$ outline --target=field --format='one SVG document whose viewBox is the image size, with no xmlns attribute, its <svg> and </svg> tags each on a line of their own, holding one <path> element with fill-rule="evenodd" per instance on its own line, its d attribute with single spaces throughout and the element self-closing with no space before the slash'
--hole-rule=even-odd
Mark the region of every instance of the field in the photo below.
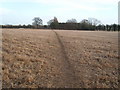
<svg viewBox="0 0 120 90">
<path fill-rule="evenodd" d="M 52 30 L 18 29 L 3 29 L 2 32 L 2 60 L 3 80 L 2 87 L 5 88 L 13 87 L 16 88 L 36 88 L 40 87 L 55 88 L 118 88 L 118 32 L 96 31 L 85 31 L 69 30 L 71 31 L 65 30 Z"/>
</svg>

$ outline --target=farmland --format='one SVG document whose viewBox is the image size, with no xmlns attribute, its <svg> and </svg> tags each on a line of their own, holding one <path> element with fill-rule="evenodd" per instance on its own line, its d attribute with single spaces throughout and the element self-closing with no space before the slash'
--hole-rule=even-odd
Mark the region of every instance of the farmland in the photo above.
<svg viewBox="0 0 120 90">
<path fill-rule="evenodd" d="M 20 88 L 36 88 L 40 87 L 55 88 L 118 88 L 118 32 L 98 31 L 88 31 L 66 30 L 59 30 L 25 29 L 3 29 L 2 32 L 2 66 L 3 80 L 2 87 L 4 88 L 9 87 Z"/>
</svg>

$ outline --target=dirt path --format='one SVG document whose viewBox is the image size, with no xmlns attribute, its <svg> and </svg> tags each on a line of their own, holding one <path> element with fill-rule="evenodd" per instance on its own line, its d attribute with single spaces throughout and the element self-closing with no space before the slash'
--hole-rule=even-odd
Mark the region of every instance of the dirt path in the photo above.
<svg viewBox="0 0 120 90">
<path fill-rule="evenodd" d="M 61 39 L 59 34 L 55 31 L 53 29 L 54 34 L 55 33 L 57 40 L 58 38 L 58 43 L 60 46 L 61 51 L 60 49 L 62 57 L 61 59 L 63 59 L 61 61 L 63 66 L 64 72 L 66 78 L 64 78 L 63 82 L 66 88 L 67 87 L 74 87 L 75 88 L 76 87 L 83 86 L 81 82 L 80 84 L 78 81 L 78 78 L 76 74 L 75 73 L 75 69 L 73 65 L 72 67 L 72 65 L 69 61 L 69 59 L 65 50 L 65 47 Z"/>
</svg>

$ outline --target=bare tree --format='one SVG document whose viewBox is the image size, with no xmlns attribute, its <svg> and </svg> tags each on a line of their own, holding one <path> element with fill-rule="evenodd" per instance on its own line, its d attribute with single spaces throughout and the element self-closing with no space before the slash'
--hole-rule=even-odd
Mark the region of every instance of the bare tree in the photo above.
<svg viewBox="0 0 120 90">
<path fill-rule="evenodd" d="M 33 24 L 32 22 L 33 26 L 35 26 L 35 28 L 39 28 L 39 26 L 43 24 L 42 18 L 41 20 L 39 17 L 35 17 L 33 20 Z"/>
<path fill-rule="evenodd" d="M 55 21 L 52 19 L 48 21 L 47 24 L 49 25 L 53 22 Z"/>
<path fill-rule="evenodd" d="M 54 23 L 58 23 L 58 21 L 56 17 L 53 17 L 55 18 L 50 20 L 46 23 L 49 25 L 54 22 Z"/>
<path fill-rule="evenodd" d="M 46 23 L 50 26 L 49 27 L 53 29 L 57 29 L 59 25 L 58 21 L 56 17 L 53 17 L 55 18 L 50 20 Z"/>
<path fill-rule="evenodd" d="M 87 19 L 83 19 L 80 23 L 80 28 L 86 30 L 92 29 L 92 25 L 90 23 Z"/>
<path fill-rule="evenodd" d="M 58 20 L 55 16 L 54 18 L 54 22 L 58 23 Z"/>
<path fill-rule="evenodd" d="M 90 22 L 86 19 L 84 19 L 80 22 L 82 23 L 89 24 Z"/>
<path fill-rule="evenodd" d="M 97 18 L 88 18 L 88 20 L 90 23 L 91 24 L 95 26 L 102 23 L 100 22 L 102 21 L 95 19 Z"/>
<path fill-rule="evenodd" d="M 73 19 L 67 20 L 66 24 L 67 23 L 77 23 L 77 20 L 72 18 Z"/>
</svg>

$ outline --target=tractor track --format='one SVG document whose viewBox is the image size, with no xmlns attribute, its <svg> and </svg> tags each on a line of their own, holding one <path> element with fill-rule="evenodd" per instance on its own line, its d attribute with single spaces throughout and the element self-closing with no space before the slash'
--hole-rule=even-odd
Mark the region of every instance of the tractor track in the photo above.
<svg viewBox="0 0 120 90">
<path fill-rule="evenodd" d="M 59 34 L 55 31 L 53 29 L 53 31 L 55 34 L 57 38 L 58 42 L 60 46 L 61 51 L 62 55 L 61 53 L 63 59 L 65 59 L 61 61 L 63 61 L 63 65 L 64 71 L 66 77 L 64 81 L 65 85 L 65 86 L 75 88 L 76 87 L 83 86 L 83 83 L 79 82 L 78 80 L 78 76 L 76 75 L 74 66 L 70 63 L 69 59 L 65 50 L 65 47 L 61 39 Z"/>
</svg>

